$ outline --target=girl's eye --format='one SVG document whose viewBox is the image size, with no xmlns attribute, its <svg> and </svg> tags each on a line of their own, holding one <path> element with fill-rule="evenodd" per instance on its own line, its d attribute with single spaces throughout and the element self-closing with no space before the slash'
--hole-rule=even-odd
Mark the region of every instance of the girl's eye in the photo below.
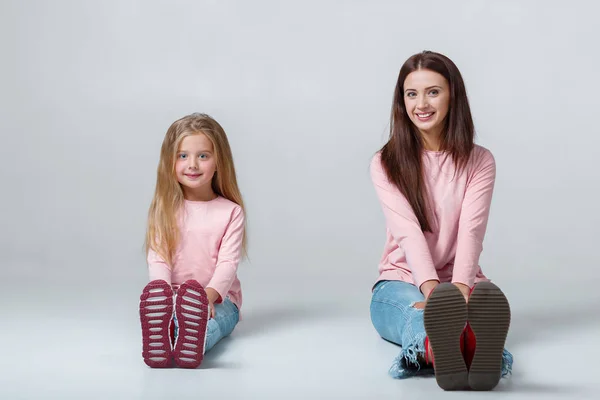
<svg viewBox="0 0 600 400">
<path fill-rule="evenodd" d="M 204 159 L 208 157 L 206 154 L 200 154 L 199 157 L 200 159 Z"/>
<path fill-rule="evenodd" d="M 185 154 L 179 154 L 179 158 L 182 159 L 184 159 L 188 156 Z"/>
</svg>

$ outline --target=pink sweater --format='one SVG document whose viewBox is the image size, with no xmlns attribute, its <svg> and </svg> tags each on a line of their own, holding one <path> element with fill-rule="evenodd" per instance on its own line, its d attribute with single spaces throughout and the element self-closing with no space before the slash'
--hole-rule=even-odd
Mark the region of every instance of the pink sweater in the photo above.
<svg viewBox="0 0 600 400">
<path fill-rule="evenodd" d="M 237 268 L 241 257 L 244 222 L 244 214 L 241 207 L 233 202 L 220 196 L 211 201 L 185 201 L 181 224 L 181 241 L 174 258 L 174 265 L 172 271 L 163 260 L 155 251 L 150 251 L 147 258 L 149 269 L 150 280 L 162 279 L 177 288 L 181 284 L 190 279 L 195 279 L 204 287 L 210 287 L 216 290 L 224 300 L 228 295 L 232 301 L 240 310 L 242 303 L 242 295 L 240 282 L 237 276 Z"/>
<path fill-rule="evenodd" d="M 479 258 L 483 248 L 482 244 L 486 229 L 495 180 L 495 161 L 491 152 L 483 147 L 476 145 L 465 170 L 453 180 L 455 167 L 450 157 L 445 157 L 444 152 L 425 151 L 423 155 L 423 167 L 426 185 L 434 211 L 429 214 L 433 232 L 422 233 L 415 215 L 407 200 L 394 185 L 389 182 L 382 166 L 380 152 L 374 156 L 371 163 L 371 177 L 384 212 L 386 224 L 386 241 L 382 257 L 379 264 L 379 280 L 400 280 L 414 284 L 418 287 L 427 280 L 438 280 L 442 282 L 456 282 L 465 284 L 471 287 L 477 282 L 487 280 L 479 265 Z"/>
</svg>

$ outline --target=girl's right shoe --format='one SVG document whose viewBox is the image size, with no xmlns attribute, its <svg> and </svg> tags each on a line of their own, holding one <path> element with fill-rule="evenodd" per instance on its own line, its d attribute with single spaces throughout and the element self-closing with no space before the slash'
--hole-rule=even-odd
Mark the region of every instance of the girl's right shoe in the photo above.
<svg viewBox="0 0 600 400">
<path fill-rule="evenodd" d="M 440 388 L 447 390 L 467 390 L 469 386 L 469 376 L 461 348 L 463 341 L 463 333 L 467 320 L 467 305 L 464 297 L 458 288 L 450 283 L 441 283 L 433 291 L 427 300 L 424 311 L 424 323 L 427 336 L 426 345 L 426 355 L 431 346 L 432 357 L 429 353 L 428 358 L 433 358 L 434 371 L 436 380 Z"/>
<path fill-rule="evenodd" d="M 173 292 L 170 285 L 165 280 L 155 280 L 148 283 L 143 290 L 140 297 L 139 312 L 142 331 L 142 355 L 145 363 L 152 368 L 165 368 L 170 366 L 172 362 L 172 345 L 169 330 L 173 313 Z"/>
<path fill-rule="evenodd" d="M 182 368 L 197 368 L 201 363 L 203 359 L 209 316 L 209 304 L 207 295 L 201 284 L 194 280 L 188 280 L 178 288 L 175 303 L 175 308 L 178 325 L 178 334 L 175 340 L 174 353 L 174 358 L 177 365 Z"/>
</svg>

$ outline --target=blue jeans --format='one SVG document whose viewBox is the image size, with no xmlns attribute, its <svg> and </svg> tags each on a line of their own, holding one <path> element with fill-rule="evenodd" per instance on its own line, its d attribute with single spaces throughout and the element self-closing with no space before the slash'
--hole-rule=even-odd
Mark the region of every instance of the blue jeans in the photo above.
<svg viewBox="0 0 600 400">
<path fill-rule="evenodd" d="M 423 317 L 423 309 L 418 309 L 412 306 L 416 302 L 425 301 L 424 297 L 416 286 L 402 281 L 380 281 L 374 286 L 370 310 L 372 323 L 379 334 L 382 338 L 401 346 L 401 351 L 388 372 L 392 377 L 400 379 L 420 375 L 429 375 L 434 373 L 433 368 L 422 361 L 425 352 L 424 343 L 426 336 Z M 502 376 L 506 376 L 511 373 L 513 360 L 512 355 L 504 349 L 503 357 Z"/>
<path fill-rule="evenodd" d="M 215 311 L 215 317 L 208 320 L 204 352 L 205 354 L 211 349 L 222 339 L 230 335 L 239 321 L 239 311 L 236 305 L 227 297 L 222 303 L 216 304 L 214 305 Z M 175 326 L 175 338 L 178 334 L 178 321 L 174 312 L 173 319 Z"/>
</svg>

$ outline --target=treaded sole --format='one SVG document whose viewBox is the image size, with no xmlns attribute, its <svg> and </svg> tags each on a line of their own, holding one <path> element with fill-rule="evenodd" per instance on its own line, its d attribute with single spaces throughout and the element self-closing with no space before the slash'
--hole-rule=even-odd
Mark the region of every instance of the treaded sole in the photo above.
<svg viewBox="0 0 600 400">
<path fill-rule="evenodd" d="M 496 387 L 501 378 L 504 347 L 510 324 L 511 316 L 510 307 L 507 299 L 501 290 L 491 282 L 480 282 L 474 288 L 470 296 L 468 304 L 468 314 L 469 322 L 476 339 L 476 348 L 469 372 L 469 384 L 472 390 L 487 391 Z"/>
<path fill-rule="evenodd" d="M 433 354 L 435 377 L 439 387 L 445 390 L 463 390 L 468 389 L 468 372 L 460 346 L 462 335 L 467 319 L 467 306 L 464 297 L 458 288 L 450 283 L 441 283 L 433 291 L 427 301 L 424 311 L 424 322 L 425 328 Z"/>
<path fill-rule="evenodd" d="M 177 365 L 182 368 L 197 368 L 201 363 L 203 359 L 209 315 L 208 299 L 204 289 L 196 280 L 188 280 L 178 288 L 175 303 L 175 310 L 178 322 L 179 330 L 175 343 L 174 358 Z"/>
<path fill-rule="evenodd" d="M 142 356 L 145 363 L 152 368 L 165 368 L 171 366 L 172 362 L 172 350 L 169 329 L 173 313 L 173 292 L 169 284 L 163 280 L 155 280 L 148 283 L 144 288 L 140 297 L 139 311 L 142 334 Z"/>
</svg>

